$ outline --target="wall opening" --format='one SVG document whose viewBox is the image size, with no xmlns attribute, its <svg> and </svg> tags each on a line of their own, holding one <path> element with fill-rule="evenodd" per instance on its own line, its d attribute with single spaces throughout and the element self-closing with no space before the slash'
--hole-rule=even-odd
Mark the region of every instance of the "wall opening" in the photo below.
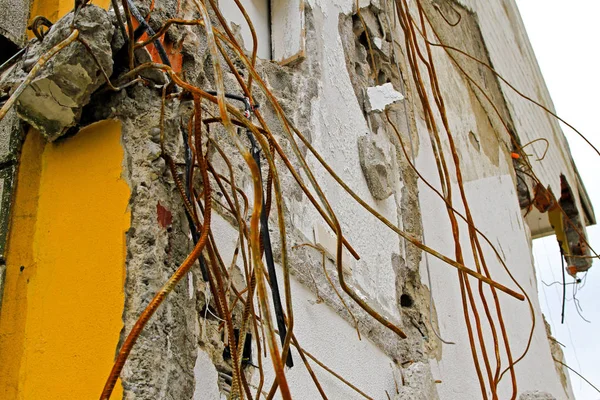
<svg viewBox="0 0 600 400">
<path fill-rule="evenodd" d="M 2 65 L 16 54 L 20 49 L 17 45 L 3 35 L 0 35 L 0 65 Z"/>
</svg>

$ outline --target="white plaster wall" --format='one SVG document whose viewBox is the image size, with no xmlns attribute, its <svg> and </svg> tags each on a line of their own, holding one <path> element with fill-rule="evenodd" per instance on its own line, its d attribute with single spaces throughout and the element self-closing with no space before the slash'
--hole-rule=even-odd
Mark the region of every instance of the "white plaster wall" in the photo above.
<svg viewBox="0 0 600 400">
<path fill-rule="evenodd" d="M 364 336 L 359 340 L 355 329 L 339 316 L 329 306 L 317 302 L 316 296 L 294 280 L 292 280 L 292 293 L 295 319 L 294 332 L 302 347 L 330 368 L 367 394 L 375 399 L 386 399 L 385 391 L 391 394 L 395 393 L 394 379 L 400 379 L 398 371 L 391 361 L 383 352 Z M 301 360 L 297 351 L 292 348 L 295 366 L 287 371 L 286 375 L 293 397 L 299 399 L 317 399 L 321 397 Z M 310 360 L 309 361 L 329 399 L 358 399 L 362 397 Z M 266 382 L 272 382 L 275 377 L 270 367 L 266 374 Z M 283 277 L 279 268 L 278 280 L 283 283 Z"/>
<path fill-rule="evenodd" d="M 508 155 L 501 153 L 498 167 L 482 153 L 478 153 L 469 143 L 467 135 L 469 131 L 481 133 L 473 117 L 472 104 L 458 70 L 449 62 L 443 51 L 435 49 L 436 67 L 445 97 L 449 120 L 461 160 L 461 167 L 466 178 L 465 191 L 476 226 L 491 240 L 517 281 L 524 287 L 534 306 L 536 323 L 532 343 L 527 355 L 516 367 L 519 394 L 531 390 L 539 390 L 550 393 L 558 399 L 573 398 L 563 388 L 554 367 L 538 301 L 528 226 L 524 222 L 517 200 L 514 177 Z M 459 284 L 455 269 L 428 255 L 431 269 L 433 291 L 441 334 L 445 340 L 454 341 L 455 345 L 442 345 L 442 359 L 431 361 L 433 375 L 440 380 L 438 391 L 441 399 L 480 399 L 481 395 L 474 367 L 463 315 Z M 454 257 L 454 242 L 444 203 L 441 199 L 421 182 L 419 195 L 426 242 L 444 255 Z M 531 325 L 529 306 L 500 292 L 499 297 L 514 359 L 519 357 L 525 349 Z M 417 120 L 421 146 L 418 153 L 417 166 L 427 180 L 439 188 L 439 178 L 425 122 Z M 493 279 L 513 289 L 517 289 L 487 244 L 482 244 Z M 475 270 L 468 239 L 466 223 L 459 223 L 466 266 Z M 544 160 L 549 169 L 542 171 L 569 170 L 563 159 L 555 154 Z M 511 386 L 507 375 L 500 385 L 500 398 L 510 398 Z M 492 334 L 483 322 L 488 352 L 493 352 Z M 461 211 L 458 187 L 453 179 L 454 206 Z M 485 29 L 498 32 L 505 31 L 510 35 L 510 26 L 486 26 Z M 511 52 L 515 48 L 504 47 L 505 58 L 515 57 Z M 421 267 L 421 276 L 426 284 L 425 261 Z M 518 114 L 516 118 L 525 122 L 527 114 Z M 473 289 L 477 290 L 476 279 L 469 278 Z M 480 310 L 481 319 L 485 322 L 485 314 Z M 502 371 L 508 363 L 504 358 Z M 535 124 L 535 120 L 527 123 Z"/>
<path fill-rule="evenodd" d="M 552 360 L 539 306 L 531 253 L 529 230 L 521 215 L 516 196 L 514 174 L 507 154 L 499 154 L 499 165 L 494 165 L 487 156 L 471 147 L 466 134 L 477 127 L 468 90 L 463 80 L 441 50 L 434 49 L 442 91 L 451 98 L 447 102 L 449 119 L 457 139 L 466 181 L 465 188 L 475 222 L 498 249 L 511 271 L 528 293 L 533 303 L 536 325 L 529 354 L 516 367 L 519 393 L 529 390 L 543 390 L 560 399 L 573 398 L 561 385 Z M 353 0 L 308 0 L 315 19 L 319 52 L 309 56 L 317 58 L 321 66 L 318 96 L 312 100 L 311 136 L 313 144 L 341 177 L 360 195 L 391 221 L 398 221 L 395 195 L 384 201 L 374 202 L 369 192 L 359 164 L 356 139 L 369 130 L 358 105 L 346 67 L 338 26 L 339 14 L 352 12 Z M 355 330 L 326 305 L 316 303 L 314 295 L 292 279 L 296 322 L 294 331 L 305 348 L 376 399 L 386 399 L 384 389 L 392 393 L 394 382 L 390 359 L 368 340 L 358 341 Z M 345 236 L 362 257 L 356 262 L 350 281 L 370 305 L 394 321 L 399 321 L 394 274 L 391 265 L 391 254 L 402 252 L 398 237 L 354 203 L 312 157 L 308 157 L 309 163 L 339 219 Z M 429 256 L 435 305 L 442 337 L 457 343 L 442 346 L 442 358 L 430 362 L 434 376 L 442 382 L 437 386 L 440 399 L 481 399 L 465 326 L 456 269 Z M 486 44 L 495 67 L 500 73 L 527 93 L 539 94 L 549 105 L 549 98 L 519 18 L 509 17 L 515 8 L 513 0 L 484 2 L 465 0 L 465 4 L 477 12 Z M 524 142 L 542 135 L 551 136 L 551 146 L 544 163 L 534 163 L 537 175 L 552 186 L 555 194 L 560 193 L 559 173 L 574 177 L 567 145 L 556 124 L 543 113 L 509 91 L 505 90 L 512 116 Z M 454 257 L 454 244 L 444 204 L 431 190 L 421 183 L 419 196 L 426 243 L 449 257 Z M 523 352 L 529 334 L 530 316 L 528 305 L 500 293 L 500 300 L 515 359 Z M 307 238 L 313 238 L 314 223 L 322 219 L 308 202 L 287 198 L 286 202 L 293 223 Z M 429 181 L 440 186 L 425 121 L 418 119 L 419 144 L 417 166 Z M 295 367 L 287 372 L 292 393 L 303 400 L 319 397 L 295 350 Z M 349 399 L 358 397 L 314 365 L 329 398 Z M 493 279 L 512 288 L 516 288 L 488 246 L 484 247 Z M 461 224 L 462 246 L 467 256 L 469 247 L 465 224 Z M 510 390 L 507 376 L 501 385 L 501 398 L 509 398 Z M 195 372 L 197 376 L 214 373 L 200 361 Z M 421 278 L 426 284 L 425 259 L 421 266 Z M 472 259 L 467 257 L 465 261 L 468 267 L 474 268 Z M 455 204 L 459 203 L 458 191 L 455 187 Z M 536 146 L 531 152 L 542 155 Z M 398 180 L 397 193 L 402 186 Z"/>
<path fill-rule="evenodd" d="M 368 339 L 359 340 L 356 330 L 326 305 L 318 302 L 317 296 L 293 279 L 291 281 L 295 323 L 294 332 L 301 346 L 330 368 L 360 389 L 375 399 L 384 399 L 386 389 L 390 394 L 395 393 L 395 381 L 400 379 L 399 373 L 388 357 Z M 205 351 L 199 348 L 194 373 L 196 385 L 194 400 L 218 400 L 222 397 L 218 390 L 216 369 Z M 295 366 L 287 371 L 288 384 L 295 399 L 316 399 L 320 396 L 297 351 L 292 346 L 292 354 Z M 358 399 L 362 397 L 309 359 L 311 365 L 329 399 Z M 212 228 L 216 234 L 215 238 L 226 264 L 232 259 L 237 233 L 226 221 L 217 214 L 213 214 Z M 274 377 L 270 357 L 262 358 L 266 385 L 263 389 L 267 393 Z M 278 281 L 283 289 L 283 277 L 281 268 L 277 265 Z M 258 373 L 254 373 L 252 383 L 255 388 L 258 384 Z M 254 364 L 257 363 L 258 351 L 253 349 Z M 285 305 L 285 297 L 282 290 L 282 300 Z"/>
<path fill-rule="evenodd" d="M 258 51 L 257 53 L 260 58 L 267 59 L 271 59 L 271 40 L 269 10 L 269 0 L 240 0 L 252 22 L 258 39 Z M 241 27 L 241 33 L 244 43 L 245 49 L 251 54 L 253 46 L 251 31 L 243 15 L 236 4 L 234 0 L 219 0 L 219 6 L 223 15 L 230 23 L 234 23 Z"/>
<path fill-rule="evenodd" d="M 304 20 L 304 0 L 271 0 L 271 18 L 272 36 L 271 40 L 272 46 L 273 59 L 279 62 L 290 60 L 294 57 L 304 56 L 304 48 L 305 27 Z"/>
<path fill-rule="evenodd" d="M 384 201 L 375 202 L 370 194 L 360 166 L 357 145 L 358 136 L 367 134 L 369 129 L 356 98 L 346 67 L 342 45 L 338 29 L 338 14 L 351 12 L 353 1 L 322 1 L 312 6 L 319 32 L 323 50 L 318 54 L 322 75 L 319 87 L 319 95 L 313 101 L 313 117 L 311 134 L 314 146 L 341 178 L 351 186 L 356 193 L 374 205 L 375 209 L 391 221 L 398 221 L 395 194 Z M 315 173 L 318 182 L 323 182 L 326 195 L 339 220 L 345 236 L 362 258 L 355 263 L 352 279 L 355 286 L 375 308 L 394 320 L 399 320 L 395 287 L 394 272 L 391 265 L 391 253 L 401 253 L 397 235 L 386 229 L 372 216 L 358 205 L 328 174 L 313 157 L 308 157 L 310 167 Z M 310 238 L 314 223 L 322 219 L 309 203 L 305 201 L 297 208 L 299 227 Z M 401 182 L 396 181 L 398 193 Z"/>
<path fill-rule="evenodd" d="M 516 4 L 514 0 L 492 0 L 488 1 L 472 0 L 459 0 L 459 2 L 475 12 L 479 20 L 482 34 L 486 43 L 490 58 L 495 70 L 522 92 L 554 111 L 554 106 L 540 70 Z M 550 185 L 555 196 L 560 198 L 560 173 L 564 174 L 573 190 L 575 197 L 579 198 L 577 187 L 577 181 L 568 144 L 564 135 L 572 136 L 577 134 L 567 128 L 564 134 L 557 120 L 539 107 L 524 99 L 507 86 L 501 83 L 504 96 L 506 97 L 515 126 L 523 144 L 544 136 L 549 142 L 549 149 L 544 162 L 533 161 L 542 156 L 545 146 L 543 141 L 527 147 L 527 153 L 535 155 L 531 158 L 534 171 L 544 185 Z M 542 215 L 533 223 L 532 230 L 538 226 L 548 228 L 547 215 Z M 578 203 L 581 215 L 581 208 Z"/>
</svg>

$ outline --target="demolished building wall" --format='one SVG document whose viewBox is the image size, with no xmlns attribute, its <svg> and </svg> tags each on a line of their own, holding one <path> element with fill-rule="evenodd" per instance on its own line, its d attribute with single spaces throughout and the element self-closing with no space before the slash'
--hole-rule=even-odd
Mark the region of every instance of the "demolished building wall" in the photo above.
<svg viewBox="0 0 600 400">
<path fill-rule="evenodd" d="M 576 188 L 578 183 L 565 140 L 554 121 L 516 96 L 481 65 L 456 62 L 440 47 L 431 51 L 455 144 L 444 137 L 438 144 L 431 140 L 432 122 L 444 126 L 442 115 L 429 120 L 407 60 L 409 55 L 393 1 L 360 1 L 360 12 L 353 0 L 303 1 L 303 52 L 285 67 L 268 60 L 257 60 L 256 69 L 292 123 L 308 138 L 299 148 L 339 220 L 344 237 L 361 258 L 357 260 L 344 249 L 341 275 L 366 303 L 407 334 L 406 340 L 384 327 L 341 290 L 336 263 L 336 236 L 279 159 L 287 246 L 282 249 L 276 211 L 270 213 L 271 240 L 280 284 L 285 281 L 281 258 L 287 254 L 294 314 L 294 333 L 302 348 L 372 398 L 417 399 L 483 397 L 465 327 L 459 280 L 453 267 L 400 237 L 363 208 L 331 176 L 309 149 L 310 143 L 349 187 L 378 213 L 420 242 L 451 258 L 456 246 L 445 203 L 426 183 L 443 192 L 437 168 L 436 148 L 449 156 L 455 146 L 473 221 L 499 253 L 485 243 L 483 250 L 493 279 L 517 292 L 516 280 L 531 300 L 531 305 L 498 291 L 514 359 L 529 350 L 515 368 L 518 391 L 514 391 L 507 374 L 498 386 L 498 397 L 573 399 L 568 380 L 559 374 L 537 300 L 531 246 L 531 232 L 519 202 L 513 153 L 518 150 L 510 134 L 517 135 L 520 146 L 538 137 L 552 137 L 544 163 L 534 163 L 534 171 L 556 194 L 560 193 L 560 173 Z M 118 91 L 103 86 L 103 72 L 117 85 L 125 83 L 129 60 L 115 12 L 88 5 L 79 11 L 84 39 L 102 48 L 109 65 L 95 61 L 79 41 L 54 60 L 16 102 L 16 114 L 55 142 L 45 146 L 59 146 L 87 133 L 78 129 L 109 118 L 120 121 L 123 158 L 121 175 L 132 191 L 127 205 L 132 215 L 127 230 L 122 333 L 118 339 L 113 332 L 82 332 L 107 343 L 123 342 L 144 309 L 194 247 L 190 225 L 168 155 L 184 177 L 186 128 L 194 109 L 190 96 L 165 85 L 173 76 L 157 70 L 143 72 L 143 78 Z M 228 358 L 227 339 L 212 291 L 197 263 L 152 317 L 133 348 L 120 375 L 125 399 L 218 399 L 234 390 L 232 361 Z M 512 2 L 494 2 L 483 8 L 478 3 L 423 2 L 429 29 L 436 30 L 444 41 L 484 60 L 529 94 L 528 77 L 534 75 L 536 99 L 551 104 Z M 209 92 L 218 88 L 206 36 L 198 26 L 172 26 L 162 43 L 181 54 L 181 78 Z M 233 285 L 247 286 L 242 255 L 238 258 L 239 221 L 231 214 L 226 191 L 215 183 L 211 230 Z M 227 178 L 234 172 L 237 187 L 252 194 L 253 181 L 233 141 L 222 127 L 213 126 L 207 157 L 217 175 Z M 42 43 L 32 43 L 28 54 L 3 75 L 3 83 L 13 91 L 38 57 L 68 35 L 73 14 L 55 23 Z M 170 18 L 199 19 L 195 1 L 135 1 L 155 32 Z M 86 94 L 61 91 L 61 96 L 79 99 L 65 124 L 32 117 L 34 111 L 57 115 L 34 95 L 59 101 L 45 80 L 73 86 Z M 263 370 L 266 393 L 276 376 L 270 361 L 256 346 L 257 328 L 251 329 L 253 356 L 241 365 L 251 391 L 258 388 Z M 285 372 L 293 398 L 321 397 L 295 348 L 291 349 L 294 366 Z M 286 154 L 292 154 L 293 146 L 266 95 L 256 83 L 253 99 Z M 328 398 L 361 398 L 359 394 L 310 360 Z M 89 88 L 65 79 L 65 67 L 84 63 Z M 136 49 L 136 62 L 161 62 L 157 50 Z M 225 91 L 241 95 L 236 78 L 224 65 Z M 489 349 L 493 349 L 496 334 L 486 325 L 479 334 Z M 244 309 L 240 301 L 232 308 L 233 320 L 239 325 Z M 469 247 L 468 226 L 461 222 L 461 245 Z M 1 334 L 14 329 L 3 310 Z M 449 181 L 458 205 L 459 181 Z M 473 270 L 477 262 L 468 255 L 462 263 Z M 3 394 L 19 398 L 4 380 Z M 98 396 L 105 381 L 99 380 L 90 396 Z M 461 22 L 453 26 L 441 18 L 453 15 Z M 218 115 L 218 108 L 206 104 L 204 113 Z M 239 60 L 235 66 L 247 77 L 249 71 Z M 298 31 L 273 31 L 272 35 L 296 35 Z M 231 157 L 231 171 L 217 148 Z M 290 156 L 290 163 L 300 170 L 301 159 Z M 8 273 L 18 274 L 18 266 L 8 265 Z M 269 167 L 263 160 L 263 176 L 267 178 Z M 233 29 L 240 40 L 253 40 Z M 409 11 L 417 15 L 417 4 L 411 4 Z M 49 261 L 38 257 L 38 268 Z M 17 248 L 9 242 L 8 256 Z M 85 27 L 96 35 L 86 38 Z M 504 261 L 514 278 L 502 267 Z M 169 89 L 169 101 L 162 100 Z"/>
</svg>

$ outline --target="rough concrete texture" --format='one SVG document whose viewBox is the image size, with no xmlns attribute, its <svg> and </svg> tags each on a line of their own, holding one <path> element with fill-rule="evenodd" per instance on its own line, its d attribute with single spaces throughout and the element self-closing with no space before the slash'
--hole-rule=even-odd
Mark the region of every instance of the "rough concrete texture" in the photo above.
<svg viewBox="0 0 600 400">
<path fill-rule="evenodd" d="M 7 114 L 0 122 L 0 165 L 4 164 L 13 163 L 17 161 L 20 148 L 24 134 L 21 122 L 19 119 L 15 110 L 11 109 Z"/>
<path fill-rule="evenodd" d="M 40 131 L 48 140 L 52 141 L 63 135 L 79 121 L 83 107 L 89 102 L 91 94 L 105 81 L 101 67 L 109 77 L 112 73 L 113 58 L 110 45 L 113 34 L 113 26 L 106 11 L 96 6 L 90 6 L 81 9 L 74 26 L 80 30 L 80 38 L 86 42 L 96 57 L 101 69 L 82 43 L 74 42 L 51 59 L 42 71 L 23 92 L 16 103 L 16 109 L 19 117 Z M 22 61 L 13 68 L 14 73 L 7 79 L 14 81 L 13 88 L 19 84 L 24 75 L 30 71 L 40 57 L 70 34 L 73 14 L 69 14 L 57 22 L 49 31 L 43 42 L 33 42 Z"/>
<path fill-rule="evenodd" d="M 159 91 L 136 87 L 127 94 L 121 91 L 104 110 L 114 110 L 123 123 L 123 141 L 126 153 L 125 175 L 132 189 L 131 206 L 131 227 L 127 234 L 127 275 L 125 288 L 126 300 L 124 311 L 125 335 L 129 331 L 145 306 L 191 250 L 187 224 L 181 200 L 164 162 L 160 157 L 158 137 L 152 133 L 159 123 L 159 114 L 155 110 L 160 107 L 160 96 Z M 135 346 L 122 374 L 125 399 L 178 399 L 191 398 L 193 391 L 193 372 L 196 355 L 196 333 L 197 318 L 196 301 L 190 287 L 197 278 L 196 271 L 184 279 L 153 317 Z M 158 222 L 157 207 L 158 202 L 172 214 L 172 225 L 164 227 Z M 182 140 L 176 124 L 169 122 L 167 126 L 175 140 Z"/>
<path fill-rule="evenodd" d="M 0 0 L 0 34 L 8 39 L 15 44 L 20 47 L 24 46 L 26 38 L 25 34 L 26 32 L 27 20 L 29 16 L 30 2 L 29 0 Z"/>
<path fill-rule="evenodd" d="M 546 320 L 544 315 L 543 320 L 549 342 L 551 354 L 554 360 L 560 360 L 564 363 L 564 354 L 560 345 L 553 336 L 550 325 Z M 560 380 L 562 386 L 567 394 L 571 389 L 571 384 L 569 376 L 568 370 L 560 364 L 554 361 L 554 365 Z"/>
<path fill-rule="evenodd" d="M 0 170 L 0 261 L 4 261 L 6 249 L 8 234 L 13 188 L 16 168 L 13 166 L 8 166 Z"/>
<path fill-rule="evenodd" d="M 522 393 L 519 397 L 519 400 L 556 400 L 556 398 L 550 394 L 545 392 L 539 391 L 528 391 L 530 392 L 526 392 Z"/>
<path fill-rule="evenodd" d="M 428 365 L 425 363 L 418 362 L 411 365 L 402 371 L 402 384 L 399 388 L 399 393 L 393 398 L 396 400 L 433 400 L 438 399 L 437 393 L 431 372 Z"/>
<path fill-rule="evenodd" d="M 362 136 L 358 138 L 358 151 L 360 159 L 360 164 L 368 186 L 371 193 L 376 200 L 384 200 L 394 193 L 390 183 L 391 173 L 383 150 L 377 146 L 377 143 L 367 136 Z"/>
</svg>

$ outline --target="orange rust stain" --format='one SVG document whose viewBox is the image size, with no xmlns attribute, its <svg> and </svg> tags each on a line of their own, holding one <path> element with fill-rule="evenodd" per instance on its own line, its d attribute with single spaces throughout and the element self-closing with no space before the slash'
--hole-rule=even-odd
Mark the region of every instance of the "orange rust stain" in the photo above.
<svg viewBox="0 0 600 400">
<path fill-rule="evenodd" d="M 173 70 L 177 73 L 181 72 L 183 64 L 183 56 L 181 53 L 182 43 L 173 44 L 172 42 L 165 41 L 164 36 L 158 39 L 165 49 Z M 159 53 L 154 44 L 150 44 L 146 46 L 146 47 L 151 57 L 152 61 L 158 63 L 162 63 Z M 148 34 L 145 33 L 139 37 L 139 42 L 143 42 L 149 38 Z M 134 30 L 139 27 L 139 23 L 133 18 L 133 26 Z"/>
</svg>

